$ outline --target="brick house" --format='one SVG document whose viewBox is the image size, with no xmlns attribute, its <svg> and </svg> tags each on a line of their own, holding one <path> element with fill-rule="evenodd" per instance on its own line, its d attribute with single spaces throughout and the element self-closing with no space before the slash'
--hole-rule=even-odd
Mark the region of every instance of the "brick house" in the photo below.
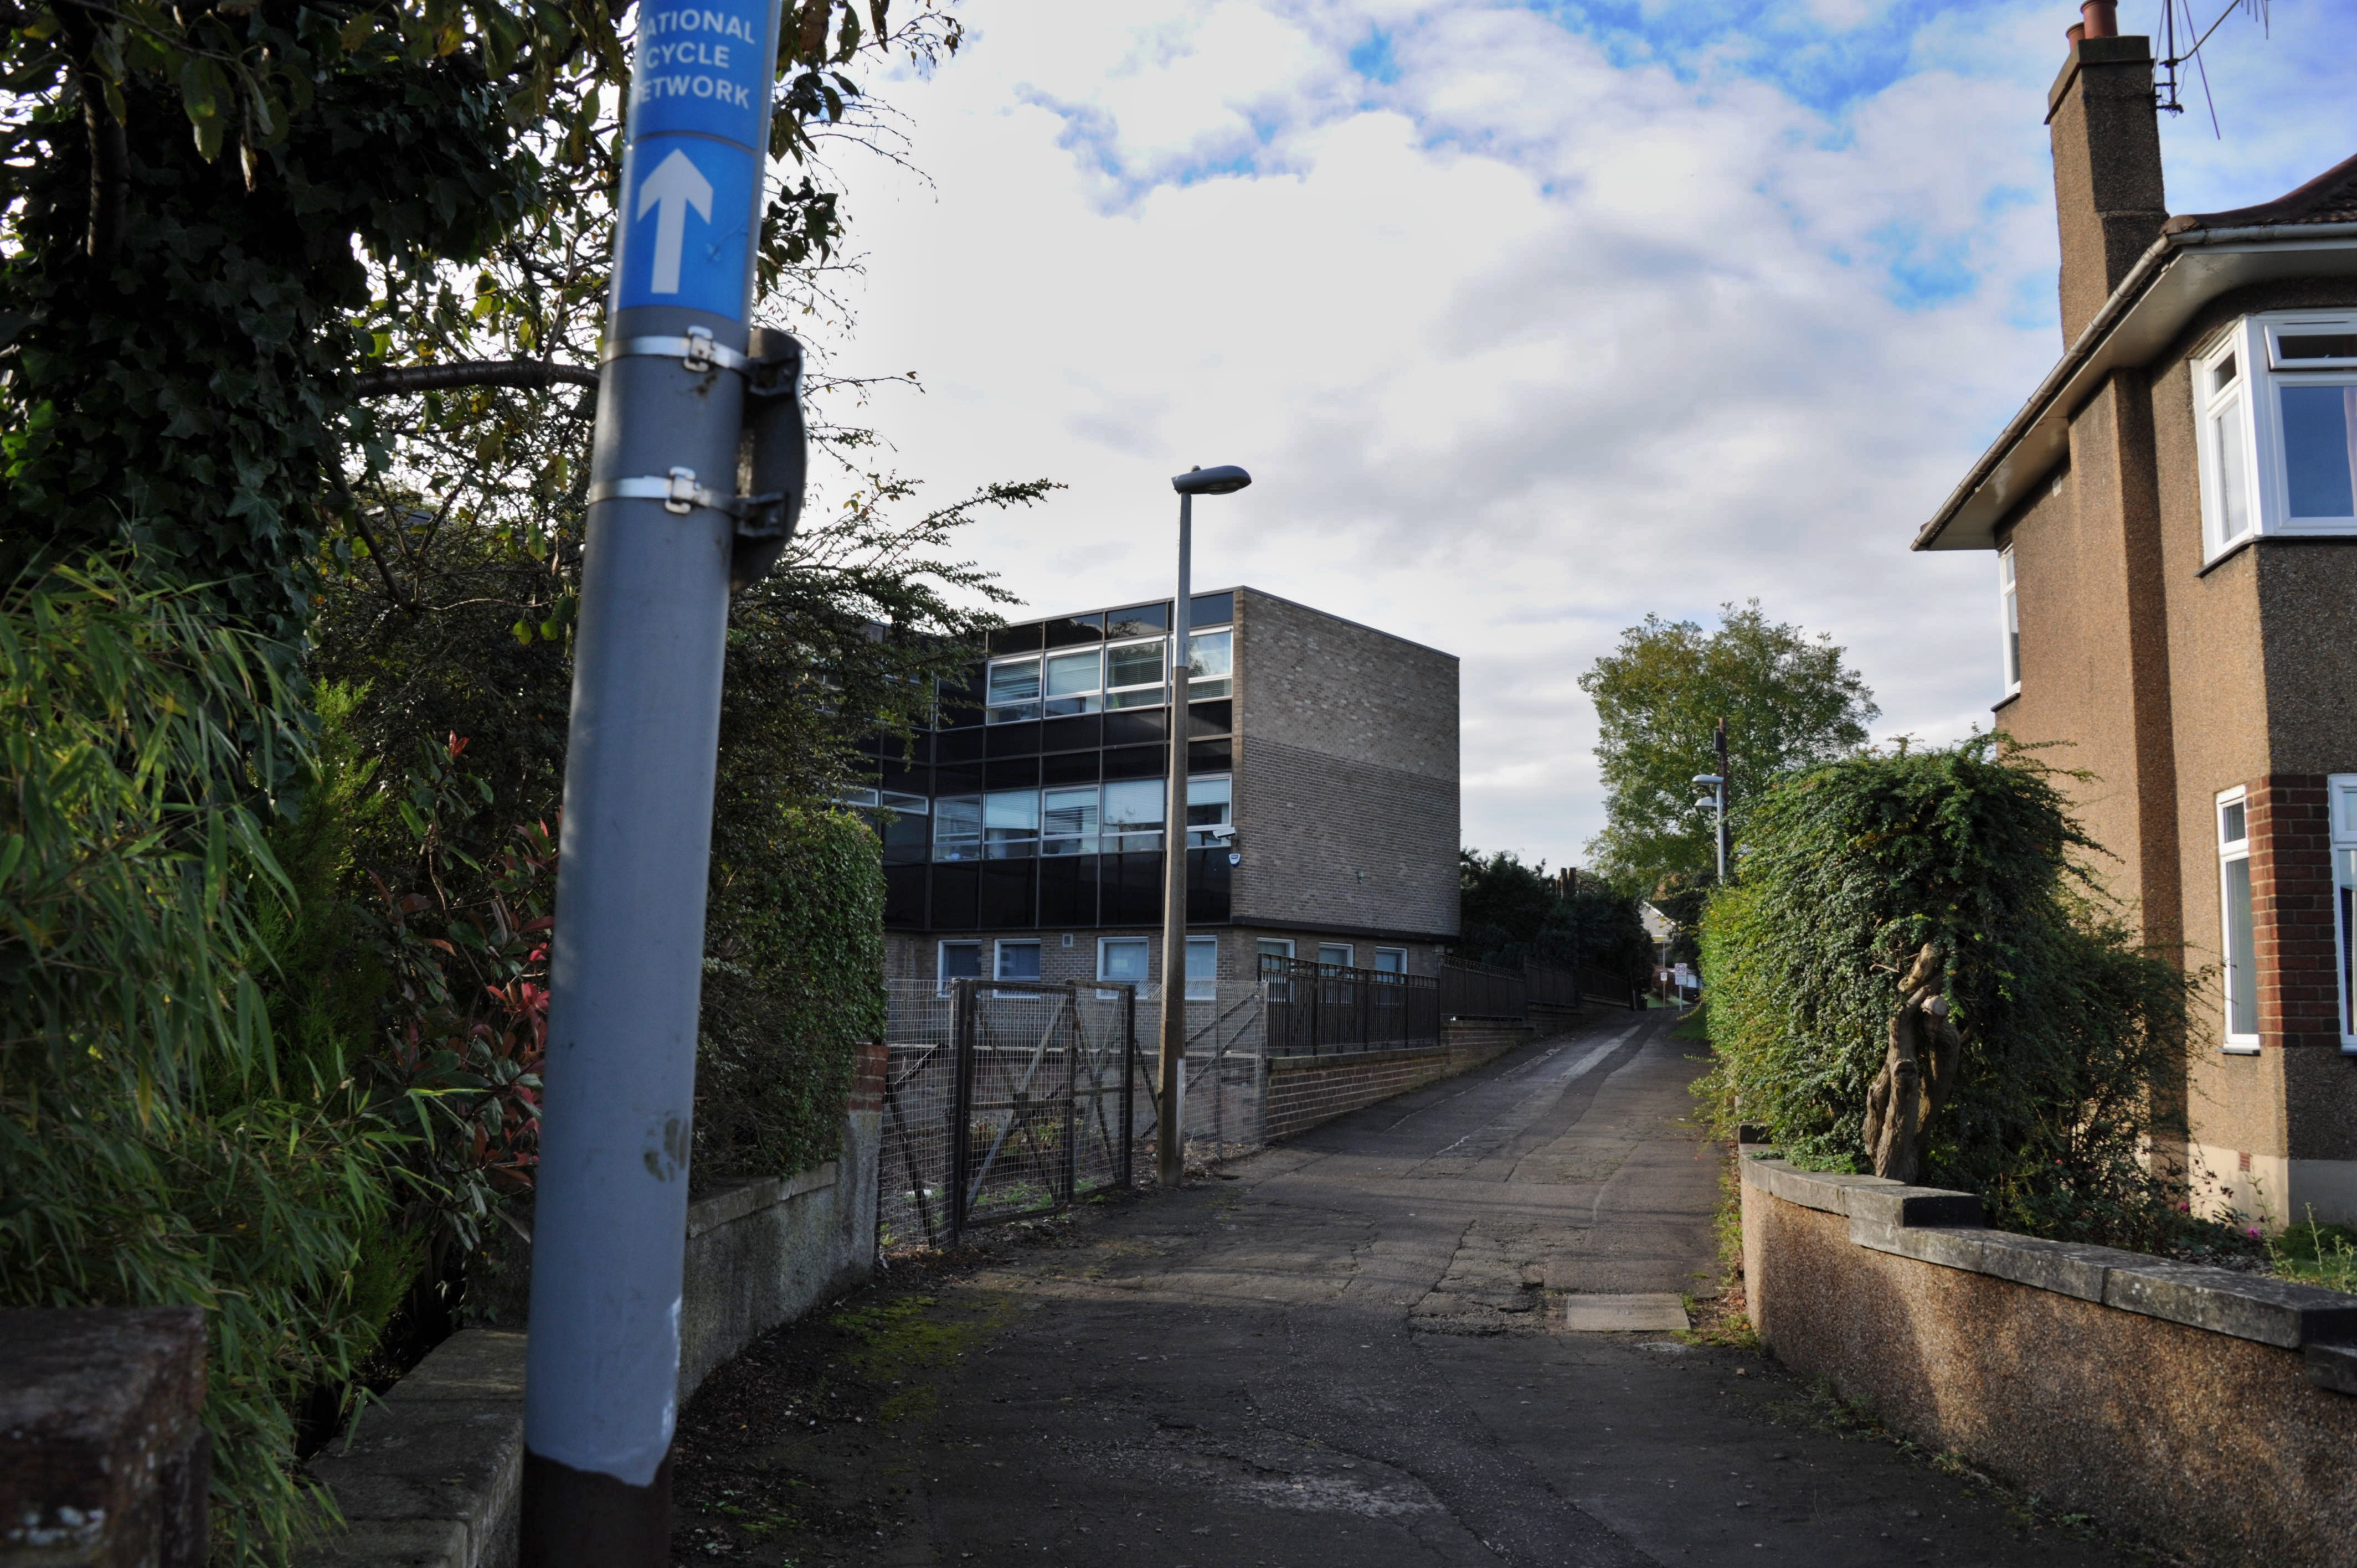
<svg viewBox="0 0 2357 1568">
<path fill-rule="evenodd" d="M 2098 867 L 2135 911 L 2146 940 L 2208 973 L 2184 1085 L 2193 1158 L 2245 1209 L 2275 1219 L 2357 1219 L 2357 970 L 2352 970 L 2352 891 L 2357 881 L 2357 157 L 2277 199 L 2233 211 L 2170 217 L 2165 205 L 2149 40 L 2115 35 L 2108 5 L 2094 0 L 2048 96 L 2060 226 L 2062 357 L 1914 541 L 1917 550 L 1986 550 L 1997 555 L 2003 689 L 1995 725 L 2024 742 L 2069 742 L 2052 759 L 2096 776 L 2076 789 L 2083 822 L 2110 855 Z"/>
<path fill-rule="evenodd" d="M 1455 657 L 1253 588 L 1196 595 L 1191 602 L 1189 695 L 1189 992 L 1200 996 L 1251 981 L 1266 952 L 1372 970 L 1431 974 L 1458 928 L 1458 661 Z M 1036 620 L 998 629 L 963 689 L 943 691 L 940 725 L 906 760 L 879 744 L 870 803 L 892 810 L 885 832 L 888 973 L 891 980 L 943 983 L 954 977 L 1160 982 L 1165 794 L 1169 759 L 1168 600 Z"/>
</svg>

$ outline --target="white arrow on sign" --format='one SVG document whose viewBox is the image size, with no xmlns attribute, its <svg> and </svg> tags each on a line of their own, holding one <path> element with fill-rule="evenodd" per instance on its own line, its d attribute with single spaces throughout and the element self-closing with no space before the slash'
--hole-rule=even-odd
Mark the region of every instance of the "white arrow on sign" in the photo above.
<svg viewBox="0 0 2357 1568">
<path fill-rule="evenodd" d="M 708 222 L 712 215 L 713 187 L 684 152 L 675 149 L 642 181 L 635 216 L 643 219 L 651 209 L 657 213 L 653 269 L 650 290 L 653 294 L 678 294 L 684 242 L 684 214 L 690 206 Z"/>
</svg>

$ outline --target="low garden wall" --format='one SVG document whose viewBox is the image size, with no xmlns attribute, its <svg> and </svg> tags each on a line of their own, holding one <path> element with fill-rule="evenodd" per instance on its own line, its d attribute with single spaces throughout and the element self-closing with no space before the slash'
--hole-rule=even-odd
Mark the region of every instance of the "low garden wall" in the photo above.
<svg viewBox="0 0 2357 1568">
<path fill-rule="evenodd" d="M 2047 1501 L 2168 1544 L 2196 1563 L 2357 1566 L 2357 1295 L 2110 1249 L 2050 1241 L 1984 1228 L 1978 1197 L 1869 1177 L 1804 1172 L 1749 1145 L 1740 1158 L 1745 1289 L 1752 1320 L 1773 1355 L 1798 1371 L 1824 1376 L 1845 1398 L 1867 1401 L 1889 1427 L 1937 1450 L 1950 1451 Z"/>
<path fill-rule="evenodd" d="M 516 1561 L 526 1334 L 500 1328 L 468 1328 L 439 1346 L 357 1422 L 353 1432 L 314 1458 L 309 1469 L 332 1490 L 348 1528 L 296 1555 L 298 1568 L 502 1568 Z M 678 1400 L 683 1405 L 707 1375 L 770 1329 L 842 1293 L 866 1276 L 875 1258 L 884 1047 L 863 1047 L 839 1158 L 790 1177 L 733 1183 L 691 1203 L 688 1212 Z"/>
<path fill-rule="evenodd" d="M 1273 1143 L 1346 1113 L 1479 1067 L 1539 1036 L 1536 1025 L 1481 1022 L 1445 1023 L 1440 1046 L 1410 1049 L 1267 1058 L 1263 1138 Z"/>
</svg>

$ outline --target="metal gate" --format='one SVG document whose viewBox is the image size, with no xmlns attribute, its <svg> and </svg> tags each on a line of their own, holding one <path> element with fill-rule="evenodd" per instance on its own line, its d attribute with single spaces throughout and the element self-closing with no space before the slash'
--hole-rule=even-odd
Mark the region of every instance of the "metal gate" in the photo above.
<svg viewBox="0 0 2357 1568">
<path fill-rule="evenodd" d="M 1135 988 L 1125 984 L 1058 983 L 962 979 L 951 983 L 940 1039 L 893 1041 L 885 1100 L 881 1219 L 888 1234 L 953 1246 L 970 1227 L 1060 1209 L 1088 1193 L 1131 1184 L 1136 1064 Z"/>
</svg>

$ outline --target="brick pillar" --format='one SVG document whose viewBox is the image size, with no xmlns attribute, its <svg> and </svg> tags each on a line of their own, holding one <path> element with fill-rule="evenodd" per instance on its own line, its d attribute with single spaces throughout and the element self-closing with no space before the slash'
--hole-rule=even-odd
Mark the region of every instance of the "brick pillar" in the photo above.
<svg viewBox="0 0 2357 1568">
<path fill-rule="evenodd" d="M 2271 775 L 2249 787 L 2248 797 L 2260 1036 L 2263 1048 L 2339 1048 L 2338 999 L 2328 792 L 2322 775 Z"/>
<path fill-rule="evenodd" d="M 883 1108 L 888 1065 L 888 1047 L 881 1039 L 861 1042 L 857 1049 L 848 1109 L 852 1112 L 880 1112 Z"/>
</svg>

